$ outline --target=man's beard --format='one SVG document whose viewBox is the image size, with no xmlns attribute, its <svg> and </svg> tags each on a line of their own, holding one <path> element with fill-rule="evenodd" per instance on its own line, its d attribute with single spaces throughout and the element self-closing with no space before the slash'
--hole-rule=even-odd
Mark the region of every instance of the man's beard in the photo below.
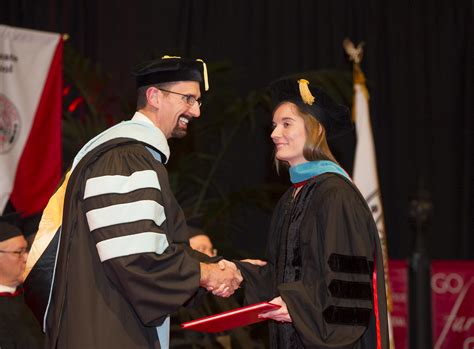
<svg viewBox="0 0 474 349">
<path fill-rule="evenodd" d="M 187 132 L 187 128 L 185 129 L 180 128 L 179 123 L 179 121 L 180 117 L 183 117 L 187 119 L 189 123 L 190 120 L 191 119 L 182 114 L 178 119 L 178 120 L 171 134 L 171 138 L 182 138 L 186 136 Z M 187 127 L 189 124 L 188 122 Z"/>
<path fill-rule="evenodd" d="M 177 125 L 176 125 L 171 134 L 171 138 L 182 138 L 186 136 L 187 132 L 187 130 L 181 128 Z"/>
</svg>

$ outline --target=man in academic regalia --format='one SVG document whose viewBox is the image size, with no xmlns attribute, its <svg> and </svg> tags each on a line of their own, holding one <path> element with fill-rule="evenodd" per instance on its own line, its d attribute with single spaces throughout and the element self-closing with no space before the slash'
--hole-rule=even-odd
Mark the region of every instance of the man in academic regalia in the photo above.
<svg viewBox="0 0 474 349">
<path fill-rule="evenodd" d="M 33 349 L 42 348 L 43 338 L 39 325 L 28 307 L 24 304 L 23 291 L 21 285 L 23 281 L 23 273 L 28 253 L 27 243 L 20 229 L 14 225 L 9 223 L 0 221 L 0 348 L 5 349 Z"/>
<path fill-rule="evenodd" d="M 42 228 L 52 222 L 60 222 L 61 226 L 57 233 L 59 244 L 55 267 L 45 323 L 47 348 L 88 349 L 126 349 L 169 348 L 169 315 L 183 305 L 190 305 L 204 288 L 222 296 L 229 296 L 239 285 L 242 278 L 234 265 L 228 263 L 224 270 L 217 263 L 220 257 L 212 258 L 191 249 L 188 242 L 188 233 L 184 215 L 171 190 L 165 165 L 170 155 L 168 138 L 181 138 L 186 134 L 188 123 L 200 116 L 201 86 L 208 90 L 207 72 L 204 61 L 165 56 L 137 67 L 135 71 L 137 86 L 137 107 L 132 119 L 111 127 L 87 143 L 75 157 L 71 171 L 46 208 L 32 248 L 32 256 L 38 249 L 37 244 L 43 240 Z M 49 245 L 43 254 L 48 254 Z"/>
</svg>

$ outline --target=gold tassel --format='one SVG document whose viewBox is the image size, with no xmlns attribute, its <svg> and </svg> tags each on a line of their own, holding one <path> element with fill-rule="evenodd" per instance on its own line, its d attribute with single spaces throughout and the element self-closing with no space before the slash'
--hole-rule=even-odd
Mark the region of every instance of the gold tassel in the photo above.
<svg viewBox="0 0 474 349">
<path fill-rule="evenodd" d="M 208 75 L 207 70 L 207 66 L 205 62 L 201 59 L 196 59 L 196 61 L 201 62 L 203 65 L 203 75 L 205 91 L 208 91 L 209 89 Z M 171 59 L 182 58 L 179 56 L 173 56 L 165 55 L 161 58 L 164 59 Z"/>
<path fill-rule="evenodd" d="M 311 93 L 310 89 L 309 88 L 309 81 L 305 79 L 299 79 L 298 81 L 300 94 L 302 99 L 305 104 L 311 105 L 315 102 L 315 98 Z"/>
<path fill-rule="evenodd" d="M 196 61 L 201 62 L 203 65 L 203 77 L 204 81 L 205 91 L 208 91 L 209 89 L 208 75 L 207 70 L 207 66 L 205 62 L 201 59 L 196 59 Z"/>
<path fill-rule="evenodd" d="M 165 55 L 161 57 L 163 58 L 161 59 L 173 59 L 178 58 L 178 59 L 182 57 L 178 56 L 173 56 Z"/>
</svg>

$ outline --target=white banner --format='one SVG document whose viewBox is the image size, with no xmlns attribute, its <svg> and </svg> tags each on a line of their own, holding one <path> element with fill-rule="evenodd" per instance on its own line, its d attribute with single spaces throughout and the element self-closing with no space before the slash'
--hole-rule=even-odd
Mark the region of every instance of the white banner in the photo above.
<svg viewBox="0 0 474 349">
<path fill-rule="evenodd" d="M 15 179 L 18 163 L 29 135 L 55 50 L 61 35 L 0 25 L 0 214 L 2 213 L 9 198 Z M 43 140 L 48 143 L 48 138 Z"/>
</svg>

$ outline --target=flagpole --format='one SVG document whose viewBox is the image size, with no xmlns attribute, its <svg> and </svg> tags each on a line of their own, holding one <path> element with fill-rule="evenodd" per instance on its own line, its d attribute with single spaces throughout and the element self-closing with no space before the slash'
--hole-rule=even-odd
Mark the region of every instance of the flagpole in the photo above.
<svg viewBox="0 0 474 349">
<path fill-rule="evenodd" d="M 393 304 L 390 284 L 389 280 L 387 239 L 386 238 L 381 201 L 379 203 L 380 209 L 379 211 L 380 215 L 376 220 L 378 233 L 381 244 L 382 250 L 386 292 L 388 325 L 389 333 L 390 349 L 395 349 L 393 331 L 391 317 L 391 313 L 393 309 Z M 350 59 L 353 63 L 353 80 L 355 93 L 354 94 L 354 100 L 352 112 L 352 117 L 354 122 L 357 122 L 356 117 L 356 86 L 358 86 L 368 102 L 369 98 L 369 94 L 366 85 L 365 77 L 360 67 L 360 63 L 363 56 L 363 47 L 364 43 L 362 41 L 356 48 L 350 40 L 346 38 L 343 42 L 343 46 Z M 379 185 L 377 174 L 373 179 L 378 183 L 372 183 L 372 187 L 378 190 Z M 375 167 L 375 160 L 372 165 Z M 365 197 L 368 193 L 363 193 Z M 354 184 L 358 185 L 357 180 Z M 374 154 L 366 154 L 369 155 L 376 155 Z M 353 180 L 356 180 L 355 175 Z"/>
</svg>

